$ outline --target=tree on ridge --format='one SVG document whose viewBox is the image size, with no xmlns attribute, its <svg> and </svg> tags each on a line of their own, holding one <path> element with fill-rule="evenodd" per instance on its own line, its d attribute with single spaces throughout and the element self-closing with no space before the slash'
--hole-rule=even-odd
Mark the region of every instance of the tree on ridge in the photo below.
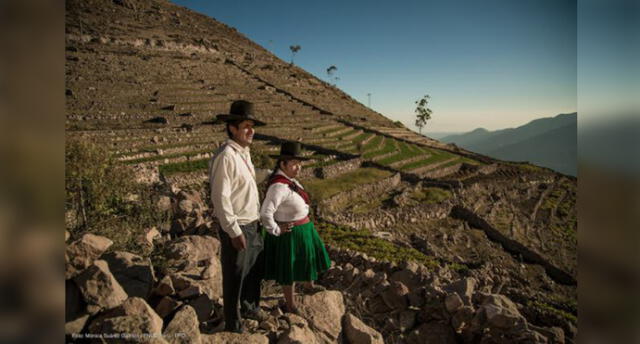
<svg viewBox="0 0 640 344">
<path fill-rule="evenodd" d="M 326 70 L 330 83 L 333 79 L 334 83 L 334 87 L 336 85 L 338 80 L 339 80 L 339 77 L 335 76 L 336 71 L 337 73 L 337 67 L 334 65 L 332 65 Z"/>
<path fill-rule="evenodd" d="M 289 47 L 292 53 L 291 58 L 291 63 L 293 66 L 294 62 L 294 57 L 297 52 L 301 49 L 301 46 L 299 45 L 292 45 Z"/>
<path fill-rule="evenodd" d="M 422 128 L 426 125 L 427 121 L 431 118 L 432 110 L 427 107 L 430 97 L 427 93 L 424 97 L 414 103 L 418 106 L 415 108 L 416 118 L 415 124 L 419 129 L 421 135 Z"/>
</svg>

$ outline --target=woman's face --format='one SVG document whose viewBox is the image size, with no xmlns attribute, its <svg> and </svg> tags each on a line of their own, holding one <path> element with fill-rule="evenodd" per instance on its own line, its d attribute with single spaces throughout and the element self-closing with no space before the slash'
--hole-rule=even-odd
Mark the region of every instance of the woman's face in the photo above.
<svg viewBox="0 0 640 344">
<path fill-rule="evenodd" d="M 301 162 L 302 161 L 293 159 L 294 160 L 289 160 L 282 162 L 280 166 L 283 172 L 290 178 L 295 178 L 298 174 L 301 169 Z"/>
</svg>

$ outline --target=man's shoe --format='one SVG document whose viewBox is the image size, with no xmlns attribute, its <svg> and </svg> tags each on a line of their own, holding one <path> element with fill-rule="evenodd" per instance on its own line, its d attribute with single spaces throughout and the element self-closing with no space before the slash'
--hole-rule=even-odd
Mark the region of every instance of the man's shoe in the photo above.
<svg viewBox="0 0 640 344">
<path fill-rule="evenodd" d="M 260 323 L 268 319 L 269 315 L 263 310 L 259 308 L 249 311 L 245 312 L 243 315 L 244 318 L 255 320 L 259 322 Z"/>
<path fill-rule="evenodd" d="M 240 334 L 244 333 L 244 326 L 240 324 L 239 326 L 231 327 L 225 327 L 224 332 L 231 332 Z"/>
</svg>

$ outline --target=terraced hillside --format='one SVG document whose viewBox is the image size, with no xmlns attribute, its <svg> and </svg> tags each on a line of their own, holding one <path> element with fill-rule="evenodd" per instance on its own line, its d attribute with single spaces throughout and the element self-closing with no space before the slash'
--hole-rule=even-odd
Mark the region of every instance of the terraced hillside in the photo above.
<svg viewBox="0 0 640 344">
<path fill-rule="evenodd" d="M 501 292 L 520 304 L 528 321 L 543 326 L 560 326 L 570 339 L 575 333 L 577 256 L 576 179 L 533 165 L 502 162 L 429 139 L 395 125 L 393 121 L 359 103 L 340 90 L 283 61 L 221 22 L 164 1 L 140 1 L 72 0 L 66 2 L 66 137 L 96 143 L 107 148 L 120 164 L 131 167 L 137 181 L 205 191 L 206 167 L 212 153 L 227 138 L 222 124 L 215 122 L 215 115 L 227 111 L 232 100 L 244 99 L 255 103 L 259 117 L 269 125 L 258 129 L 251 149 L 254 164 L 271 169 L 273 162 L 267 157 L 284 140 L 302 140 L 306 154 L 315 158 L 305 166 L 303 182 L 311 192 L 316 220 L 328 228 L 321 233 L 332 246 L 359 250 L 381 261 L 397 261 L 392 250 L 411 250 L 426 266 L 450 269 L 455 276 L 472 276 L 495 286 L 493 292 Z M 173 225 L 166 227 L 167 235 L 173 235 Z"/>
</svg>

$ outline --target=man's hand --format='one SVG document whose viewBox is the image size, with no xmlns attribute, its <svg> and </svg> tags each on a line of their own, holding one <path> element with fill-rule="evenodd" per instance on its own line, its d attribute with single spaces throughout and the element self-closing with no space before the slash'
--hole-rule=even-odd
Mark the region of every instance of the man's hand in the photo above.
<svg viewBox="0 0 640 344">
<path fill-rule="evenodd" d="M 293 227 L 293 223 L 291 222 L 278 222 L 281 234 L 285 234 L 286 233 L 291 232 L 291 228 Z"/>
<path fill-rule="evenodd" d="M 245 249 L 246 249 L 247 245 L 246 240 L 244 234 L 242 234 L 236 237 L 232 238 L 231 237 L 231 241 L 233 246 L 237 251 L 241 251 Z"/>
</svg>

